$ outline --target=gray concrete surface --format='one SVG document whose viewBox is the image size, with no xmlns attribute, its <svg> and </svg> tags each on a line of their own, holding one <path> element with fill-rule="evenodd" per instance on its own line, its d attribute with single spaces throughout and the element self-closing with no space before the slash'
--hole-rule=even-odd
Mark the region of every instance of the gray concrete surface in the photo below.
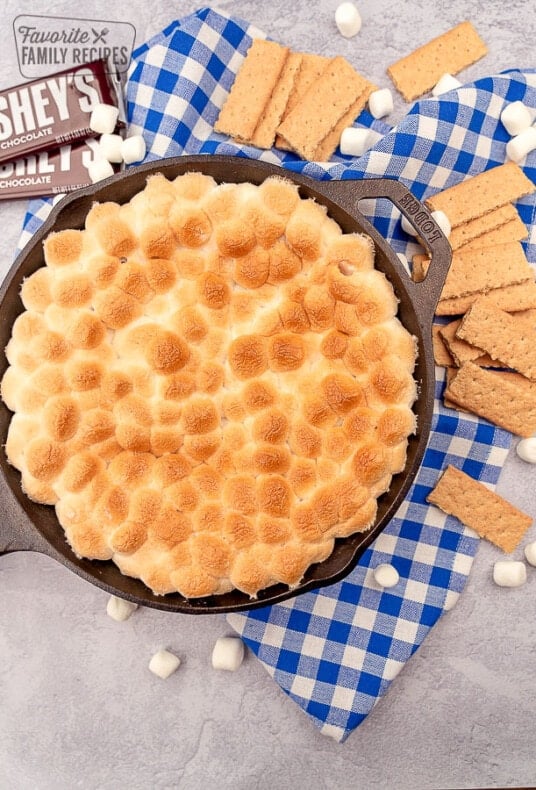
<svg viewBox="0 0 536 790">
<path fill-rule="evenodd" d="M 194 618 L 143 609 L 122 625 L 112 622 L 105 613 L 107 596 L 47 558 L 33 554 L 12 554 L 0 558 L 0 790 L 162 790 L 169 788 L 184 790 L 330 790 L 519 787 L 536 783 L 534 728 L 536 704 L 535 569 L 523 589 L 501 590 L 491 582 L 492 565 L 500 552 L 482 543 L 468 584 L 457 606 L 443 618 L 362 726 L 341 746 L 318 734 L 305 715 L 282 693 L 251 654 L 236 674 L 216 673 L 209 665 L 214 639 L 230 632 L 223 617 Z M 332 19 L 338 0 L 296 0 L 292 3 L 226 0 L 214 6 L 252 21 L 273 37 L 291 46 L 330 55 L 343 54 L 381 87 L 390 85 L 384 68 L 411 49 L 464 19 L 471 19 L 489 46 L 489 56 L 463 73 L 466 80 L 509 68 L 535 66 L 536 17 L 534 3 L 458 0 L 440 5 L 423 0 L 358 0 L 364 23 L 359 37 L 347 41 L 338 34 Z M 4 0 L 1 19 L 0 88 L 20 82 L 13 36 L 13 18 L 23 13 L 129 21 L 135 25 L 139 44 L 174 19 L 200 7 L 191 1 L 131 0 L 121 6 L 99 0 L 87 6 L 73 0 Z M 536 517 L 536 468 L 522 464 L 512 453 L 502 472 L 499 491 Z M 4 271 L 12 256 L 24 212 L 23 203 L 0 203 L 0 256 Z M 184 661 L 176 674 L 164 682 L 152 676 L 146 667 L 151 655 L 162 646 L 175 651 Z M 398 97 L 391 121 L 401 118 L 408 108 Z M 536 540 L 536 525 L 528 537 Z"/>
</svg>

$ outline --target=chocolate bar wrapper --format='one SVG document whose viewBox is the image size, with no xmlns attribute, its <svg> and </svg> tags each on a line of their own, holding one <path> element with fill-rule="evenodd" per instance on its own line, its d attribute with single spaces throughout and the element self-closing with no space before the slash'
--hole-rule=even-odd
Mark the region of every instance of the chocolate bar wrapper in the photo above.
<svg viewBox="0 0 536 790">
<path fill-rule="evenodd" d="M 95 135 L 89 124 L 92 110 L 99 103 L 121 106 L 120 86 L 109 75 L 106 60 L 98 60 L 9 89 L 0 92 L 0 161 L 17 160 L 22 156 L 46 149 L 58 148 L 66 143 L 84 140 Z"/>
<path fill-rule="evenodd" d="M 92 137 L 76 145 L 67 144 L 49 151 L 43 151 L 27 155 L 16 160 L 0 164 L 0 200 L 51 196 L 76 190 L 91 183 L 88 173 L 88 164 L 99 157 L 98 142 Z"/>
</svg>

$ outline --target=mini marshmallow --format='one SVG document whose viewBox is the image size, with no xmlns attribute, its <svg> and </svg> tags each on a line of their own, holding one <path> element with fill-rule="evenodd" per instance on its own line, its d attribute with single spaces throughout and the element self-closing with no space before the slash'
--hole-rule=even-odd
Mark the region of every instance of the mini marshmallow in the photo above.
<svg viewBox="0 0 536 790">
<path fill-rule="evenodd" d="M 122 145 L 123 140 L 121 136 L 117 134 L 102 134 L 99 140 L 99 147 L 102 157 L 111 163 L 121 163 L 123 160 Z"/>
<path fill-rule="evenodd" d="M 344 2 L 337 7 L 335 14 L 335 20 L 338 30 L 344 37 L 349 38 L 354 36 L 360 31 L 362 22 L 358 9 L 350 2 Z"/>
<path fill-rule="evenodd" d="M 142 161 L 144 159 L 146 152 L 146 146 L 144 138 L 140 135 L 134 135 L 123 140 L 122 141 L 121 151 L 123 160 L 126 164 L 130 164 Z"/>
<path fill-rule="evenodd" d="M 99 134 L 113 133 L 118 119 L 119 111 L 116 106 L 100 103 L 95 105 L 91 113 L 89 124 L 90 128 L 95 132 Z"/>
<path fill-rule="evenodd" d="M 404 215 L 402 215 L 401 222 L 401 226 L 404 231 L 408 234 L 415 237 L 418 235 L 418 232 Z"/>
<path fill-rule="evenodd" d="M 516 447 L 517 455 L 524 461 L 532 464 L 536 464 L 536 437 L 531 437 L 520 440 Z"/>
<path fill-rule="evenodd" d="M 234 637 L 219 637 L 214 646 L 212 656 L 212 664 L 213 668 L 218 670 L 235 671 L 240 667 L 244 657 L 244 644 L 240 638 Z"/>
<path fill-rule="evenodd" d="M 451 90 L 461 87 L 462 83 L 449 73 L 445 73 L 439 80 L 435 86 L 432 90 L 432 95 L 436 97 L 445 93 Z"/>
<path fill-rule="evenodd" d="M 451 224 L 447 216 L 442 210 L 431 211 L 431 216 L 435 221 L 438 225 L 446 237 L 448 238 L 451 232 Z"/>
<path fill-rule="evenodd" d="M 531 126 L 532 120 L 530 110 L 520 101 L 515 101 L 506 106 L 501 113 L 500 119 L 510 136 L 517 136 L 526 129 Z"/>
<path fill-rule="evenodd" d="M 374 579 L 379 586 L 386 588 L 390 588 L 396 586 L 400 578 L 397 570 L 390 564 L 385 563 L 377 566 L 374 570 Z"/>
<path fill-rule="evenodd" d="M 114 171 L 113 166 L 105 159 L 99 158 L 89 163 L 87 168 L 90 179 L 93 183 L 100 181 L 113 175 Z"/>
<path fill-rule="evenodd" d="M 149 663 L 149 670 L 162 679 L 166 679 L 177 670 L 181 663 L 179 658 L 172 653 L 166 650 L 161 650 L 153 655 Z"/>
<path fill-rule="evenodd" d="M 355 273 L 356 269 L 354 265 L 348 261 L 343 260 L 338 262 L 338 267 L 339 271 L 345 276 L 350 276 Z"/>
<path fill-rule="evenodd" d="M 531 126 L 519 134 L 511 139 L 506 146 L 506 152 L 508 159 L 516 163 L 520 163 L 527 155 L 527 154 L 536 149 L 536 128 Z"/>
<path fill-rule="evenodd" d="M 536 540 L 526 545 L 524 550 L 525 558 L 529 564 L 536 567 Z"/>
<path fill-rule="evenodd" d="M 523 585 L 526 581 L 526 567 L 524 563 L 520 561 L 503 560 L 495 562 L 493 570 L 493 580 L 498 586 L 505 587 L 517 587 Z"/>
<path fill-rule="evenodd" d="M 351 156 L 360 157 L 367 151 L 370 146 L 370 130 L 365 128 L 348 127 L 343 130 L 341 137 L 339 146 L 341 154 Z"/>
<path fill-rule="evenodd" d="M 368 104 L 370 112 L 375 119 L 379 119 L 388 115 L 393 111 L 394 106 L 392 93 L 389 88 L 384 88 L 371 93 L 369 97 Z"/>
<path fill-rule="evenodd" d="M 139 605 L 113 595 L 109 599 L 107 605 L 107 613 L 114 621 L 121 622 L 127 620 L 138 607 Z"/>
</svg>

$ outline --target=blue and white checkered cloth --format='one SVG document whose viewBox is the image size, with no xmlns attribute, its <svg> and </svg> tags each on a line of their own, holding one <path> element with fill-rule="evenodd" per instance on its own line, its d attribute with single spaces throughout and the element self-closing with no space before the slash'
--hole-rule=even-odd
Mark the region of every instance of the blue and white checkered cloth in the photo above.
<svg viewBox="0 0 536 790">
<path fill-rule="evenodd" d="M 426 496 L 446 464 L 453 464 L 494 488 L 510 445 L 511 435 L 471 416 L 443 408 L 440 398 L 444 384 L 438 368 L 434 421 L 428 447 L 416 480 L 396 516 L 344 581 L 273 606 L 228 616 L 228 622 L 240 634 L 284 691 L 307 713 L 322 732 L 341 742 L 362 722 L 443 613 L 454 605 L 466 582 L 479 540 L 455 520 L 426 503 Z M 321 179 L 346 179 L 385 176 L 402 180 L 419 199 L 505 161 L 507 135 L 498 118 L 505 103 L 519 99 L 536 111 L 536 72 L 514 71 L 479 80 L 435 99 L 419 100 L 394 130 L 363 112 L 356 123 L 376 129 L 379 140 L 372 150 L 358 160 L 336 155 L 330 163 L 305 163 L 292 154 L 237 145 L 213 131 L 213 125 L 253 38 L 266 35 L 247 23 L 206 8 L 172 25 L 134 52 L 127 89 L 130 130 L 145 135 L 149 160 L 184 154 L 231 154 L 282 163 L 283 167 Z M 400 229 L 400 213 L 385 201 L 377 201 L 370 219 L 396 250 L 411 256 L 417 248 Z M 529 260 L 536 263 L 535 203 L 533 197 L 520 201 L 517 207 L 531 234 L 525 246 Z M 21 247 L 37 229 L 50 210 L 50 200 L 31 201 L 21 240 Z M 373 570 L 380 563 L 392 563 L 401 577 L 396 587 L 383 591 L 373 581 Z M 524 171 L 536 182 L 536 158 L 532 154 Z"/>
</svg>

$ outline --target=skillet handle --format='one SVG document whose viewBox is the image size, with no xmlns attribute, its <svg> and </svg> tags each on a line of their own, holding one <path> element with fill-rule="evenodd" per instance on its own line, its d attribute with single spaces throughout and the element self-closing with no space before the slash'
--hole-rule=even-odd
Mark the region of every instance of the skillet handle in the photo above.
<svg viewBox="0 0 536 790">
<path fill-rule="evenodd" d="M 359 212 L 358 202 L 364 199 L 387 198 L 395 205 L 414 227 L 422 241 L 431 259 L 430 265 L 425 279 L 420 282 L 413 281 L 397 256 L 393 256 L 393 262 L 399 274 L 403 279 L 415 305 L 419 305 L 419 313 L 423 318 L 432 320 L 451 262 L 452 251 L 448 240 L 425 206 L 417 200 L 402 182 L 386 178 L 357 180 L 338 180 L 319 182 L 320 190 L 353 213 Z"/>
</svg>

